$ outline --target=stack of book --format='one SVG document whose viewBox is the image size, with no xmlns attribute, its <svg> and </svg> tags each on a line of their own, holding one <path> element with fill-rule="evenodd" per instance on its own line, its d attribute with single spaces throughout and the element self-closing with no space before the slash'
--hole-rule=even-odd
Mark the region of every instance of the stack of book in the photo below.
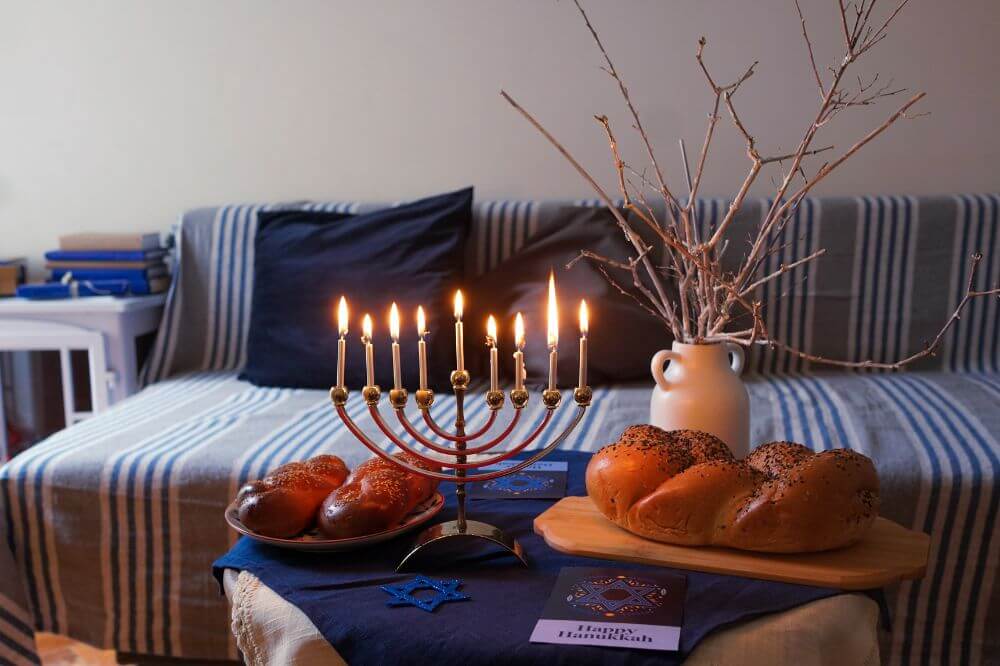
<svg viewBox="0 0 1000 666">
<path fill-rule="evenodd" d="M 99 233 L 80 233 L 59 237 L 59 249 L 45 253 L 46 266 L 51 272 L 51 282 L 63 282 L 69 280 L 81 283 L 88 283 L 88 288 L 98 291 L 106 290 L 110 293 L 121 293 L 123 289 L 127 293 L 138 295 L 161 293 L 169 286 L 169 274 L 165 263 L 166 249 L 161 246 L 159 233 L 123 234 Z"/>
</svg>

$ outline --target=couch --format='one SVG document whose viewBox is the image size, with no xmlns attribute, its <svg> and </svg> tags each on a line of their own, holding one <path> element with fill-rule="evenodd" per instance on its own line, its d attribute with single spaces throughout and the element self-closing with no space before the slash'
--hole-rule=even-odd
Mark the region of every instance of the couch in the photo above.
<svg viewBox="0 0 1000 666">
<path fill-rule="evenodd" d="M 335 418 L 324 391 L 251 386 L 236 377 L 246 358 L 257 214 L 269 205 L 238 205 L 194 210 L 184 216 L 177 230 L 178 265 L 155 348 L 143 374 L 147 388 L 100 415 L 55 434 L 0 468 L 0 637 L 0 660 L 31 662 L 33 630 L 54 631 L 122 652 L 194 659 L 236 659 L 225 601 L 211 575 L 211 564 L 236 538 L 223 522 L 223 510 L 240 485 L 285 462 L 332 451 L 353 465 L 368 455 Z M 901 373 L 829 372 L 781 352 L 756 348 L 748 359 L 747 382 L 752 402 L 752 442 L 793 439 L 819 450 L 848 446 L 873 458 L 881 475 L 884 516 L 933 536 L 927 576 L 885 590 L 892 618 L 882 654 L 893 663 L 996 663 L 1000 655 L 1000 598 L 996 581 L 1000 525 L 1000 300 L 978 299 L 950 331 L 939 354 Z M 771 262 L 773 269 L 825 246 L 827 257 L 781 276 L 760 293 L 769 327 L 787 342 L 836 358 L 891 360 L 933 336 L 963 294 L 972 250 L 985 252 L 977 288 L 994 284 L 1000 275 L 1000 197 L 994 195 L 919 197 L 812 198 L 801 206 Z M 478 201 L 467 251 L 467 279 L 473 280 L 512 255 L 567 202 Z M 626 425 L 647 420 L 650 381 L 596 387 L 595 407 L 566 447 L 592 451 L 612 440 Z M 709 228 L 720 220 L 727 201 L 699 200 L 699 223 Z M 767 202 L 751 202 L 741 211 L 734 238 L 755 223 Z M 360 203 L 283 204 L 326 210 L 364 210 Z M 435 414 L 445 422 L 455 405 L 440 395 Z M 473 396 L 467 416 L 474 424 L 486 410 Z M 351 414 L 365 425 L 363 410 L 355 400 Z"/>
</svg>

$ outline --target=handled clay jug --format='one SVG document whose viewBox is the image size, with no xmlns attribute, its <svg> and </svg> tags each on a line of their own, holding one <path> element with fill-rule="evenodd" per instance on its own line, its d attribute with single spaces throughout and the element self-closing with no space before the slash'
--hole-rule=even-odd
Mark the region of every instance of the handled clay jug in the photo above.
<svg viewBox="0 0 1000 666">
<path fill-rule="evenodd" d="M 723 440 L 738 459 L 749 453 L 749 394 L 739 376 L 744 364 L 743 348 L 733 343 L 685 344 L 674 341 L 670 350 L 661 350 L 654 355 L 651 362 L 651 371 L 656 384 L 652 394 L 650 410 L 650 423 L 667 430 L 680 429 L 693 429 L 711 433 Z"/>
</svg>

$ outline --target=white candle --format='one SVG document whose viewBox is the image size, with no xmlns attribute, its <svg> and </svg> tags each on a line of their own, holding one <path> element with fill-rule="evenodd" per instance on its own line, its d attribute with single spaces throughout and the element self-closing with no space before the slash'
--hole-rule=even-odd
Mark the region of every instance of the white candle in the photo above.
<svg viewBox="0 0 1000 666">
<path fill-rule="evenodd" d="M 497 391 L 499 386 L 498 373 L 498 349 L 497 326 L 494 317 L 489 315 L 487 325 L 487 344 L 490 350 L 490 391 Z"/>
<path fill-rule="evenodd" d="M 374 386 L 374 359 L 372 341 L 372 320 L 369 314 L 365 314 L 363 319 L 362 328 L 362 341 L 365 347 L 366 361 L 366 386 Z"/>
<path fill-rule="evenodd" d="M 454 299 L 454 315 L 456 319 L 455 328 L 456 363 L 458 371 L 464 370 L 464 335 L 462 317 L 463 316 L 464 302 L 462 292 L 457 290 Z"/>
<path fill-rule="evenodd" d="M 420 390 L 426 390 L 427 386 L 427 368 L 426 345 L 424 338 L 426 331 L 426 324 L 424 311 L 421 305 L 417 310 L 417 324 L 419 340 L 418 343 L 419 384 Z"/>
<path fill-rule="evenodd" d="M 587 385 L 587 364 L 588 344 L 587 337 L 589 330 L 589 322 L 588 309 L 585 300 L 581 300 L 579 314 L 580 333 L 579 350 L 579 372 L 578 385 L 581 389 Z"/>
<path fill-rule="evenodd" d="M 557 358 L 558 336 L 558 314 L 554 278 L 554 274 L 550 273 L 548 292 L 547 325 L 547 342 L 550 350 L 549 359 L 549 374 L 548 389 L 553 391 L 556 387 L 557 379 Z"/>
<path fill-rule="evenodd" d="M 394 389 L 398 390 L 402 388 L 399 339 L 400 329 L 400 320 L 397 305 L 393 301 L 390 311 L 390 335 L 392 339 L 392 343 L 391 347 L 394 385 Z"/>
<path fill-rule="evenodd" d="M 557 363 L 557 351 L 554 347 L 550 349 L 549 358 L 549 374 L 548 389 L 553 391 L 556 387 Z"/>
<path fill-rule="evenodd" d="M 338 323 L 339 335 L 338 346 L 337 369 L 337 386 L 343 388 L 345 384 L 346 341 L 345 337 L 348 332 L 348 313 L 347 304 L 343 295 L 340 299 L 338 307 Z"/>
<path fill-rule="evenodd" d="M 522 314 L 518 312 L 515 319 L 515 344 L 516 350 L 514 354 L 515 366 L 515 390 L 520 390 L 524 389 L 525 373 L 523 355 L 523 350 L 525 343 L 525 337 L 524 322 Z"/>
</svg>

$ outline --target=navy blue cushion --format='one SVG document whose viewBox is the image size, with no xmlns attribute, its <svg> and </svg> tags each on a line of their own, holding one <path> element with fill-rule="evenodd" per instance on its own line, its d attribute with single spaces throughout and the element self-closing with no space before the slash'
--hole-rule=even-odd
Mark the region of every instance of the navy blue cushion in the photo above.
<svg viewBox="0 0 1000 666">
<path fill-rule="evenodd" d="M 360 339 L 362 315 L 367 312 L 373 316 L 377 383 L 385 389 L 393 387 L 388 317 L 391 301 L 399 305 L 403 319 L 400 339 L 404 385 L 412 391 L 418 386 L 417 343 L 415 316 L 417 305 L 423 305 L 428 317 L 429 382 L 437 390 L 445 387 L 454 364 L 452 297 L 464 273 L 464 249 L 471 218 L 473 190 L 469 188 L 362 215 L 294 210 L 261 212 L 255 244 L 254 287 L 247 362 L 241 377 L 261 386 L 328 388 L 336 382 L 337 339 L 336 304 L 343 294 L 350 306 L 350 329 L 347 346 L 346 385 L 356 391 L 365 384 L 364 352 Z"/>
</svg>

